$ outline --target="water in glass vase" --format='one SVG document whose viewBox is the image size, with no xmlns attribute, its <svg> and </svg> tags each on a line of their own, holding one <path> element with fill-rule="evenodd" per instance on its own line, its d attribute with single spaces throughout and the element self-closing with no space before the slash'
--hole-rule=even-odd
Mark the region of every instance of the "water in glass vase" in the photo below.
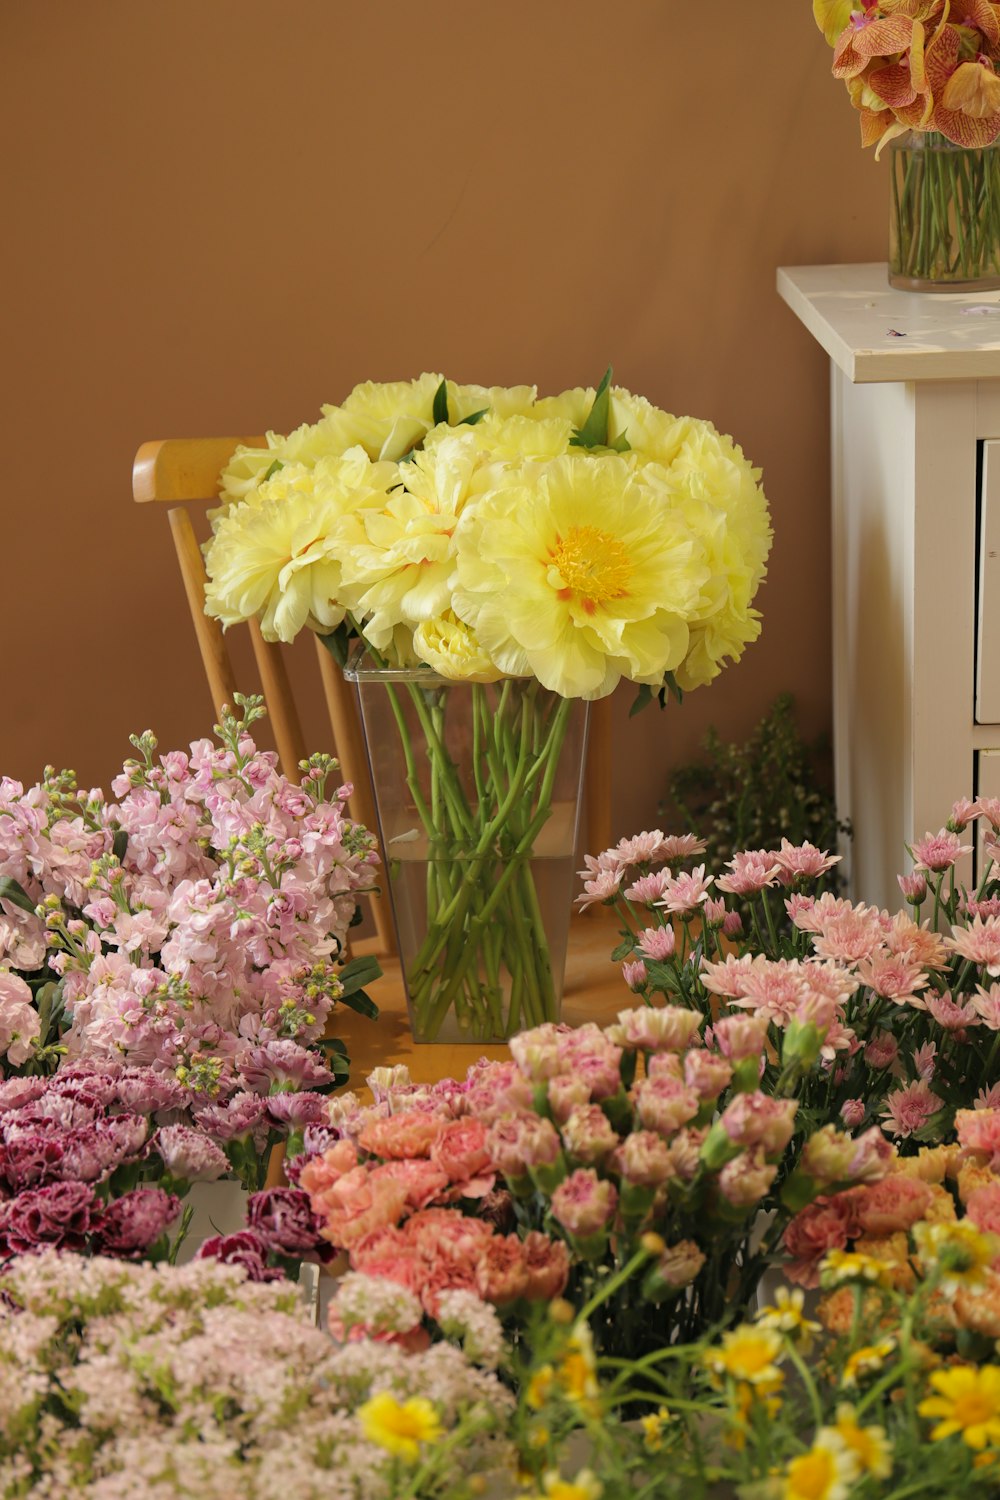
<svg viewBox="0 0 1000 1500">
<path fill-rule="evenodd" d="M 572 894 L 588 705 L 547 692 L 533 679 L 504 679 L 495 683 L 450 682 L 427 669 L 377 669 L 351 664 L 346 674 L 357 684 L 414 1040 L 487 1042 L 559 1017 Z"/>
<path fill-rule="evenodd" d="M 897 289 L 921 292 L 982 291 L 1000 288 L 1000 145 L 965 150 L 937 133 L 912 131 L 890 142 L 890 220 L 889 283 Z"/>
</svg>

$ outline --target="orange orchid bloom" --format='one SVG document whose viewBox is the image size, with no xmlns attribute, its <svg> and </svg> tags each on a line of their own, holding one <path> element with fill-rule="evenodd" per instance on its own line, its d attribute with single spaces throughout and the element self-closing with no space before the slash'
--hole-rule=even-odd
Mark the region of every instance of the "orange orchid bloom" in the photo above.
<svg viewBox="0 0 1000 1500">
<path fill-rule="evenodd" d="M 927 51 L 926 68 L 928 85 L 934 100 L 934 107 L 927 126 L 966 149 L 976 149 L 990 144 L 1000 136 L 1000 80 L 991 58 L 979 53 L 974 60 L 963 59 L 961 39 L 957 28 L 948 25 Z"/>
</svg>

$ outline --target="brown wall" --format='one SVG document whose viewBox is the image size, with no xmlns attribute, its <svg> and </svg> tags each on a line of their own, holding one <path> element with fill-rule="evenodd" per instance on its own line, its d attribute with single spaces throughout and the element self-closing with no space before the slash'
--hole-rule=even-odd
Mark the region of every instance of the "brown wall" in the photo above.
<svg viewBox="0 0 1000 1500">
<path fill-rule="evenodd" d="M 4 710 L 0 723 L 0 771 L 33 780 L 45 761 L 75 765 L 84 783 L 107 782 L 134 728 L 155 727 L 165 748 L 206 732 L 212 718 L 162 512 L 130 504 L 130 461 L 143 439 L 294 427 L 364 378 L 403 378 L 429 368 L 481 383 L 536 382 L 544 392 L 595 381 L 612 360 L 618 381 L 668 409 L 710 417 L 763 468 L 776 531 L 760 642 L 712 687 L 665 714 L 626 719 L 630 690 L 618 698 L 616 823 L 623 834 L 652 823 L 669 765 L 688 757 L 709 723 L 742 737 L 778 691 L 794 691 L 808 732 L 830 723 L 827 361 L 773 291 L 776 265 L 883 259 L 885 174 L 859 147 L 856 122 L 805 0 L 762 9 L 738 0 L 527 0 L 444 6 L 304 0 L 33 0 L 2 7 L 7 222 L 0 246 L 6 307 L 3 566 Z M 306 724 L 313 744 L 324 738 L 318 705 Z"/>
</svg>

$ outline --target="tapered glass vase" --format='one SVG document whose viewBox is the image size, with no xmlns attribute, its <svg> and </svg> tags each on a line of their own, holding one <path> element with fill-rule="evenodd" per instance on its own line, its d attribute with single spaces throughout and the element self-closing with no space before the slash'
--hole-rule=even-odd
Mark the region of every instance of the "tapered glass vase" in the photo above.
<svg viewBox="0 0 1000 1500">
<path fill-rule="evenodd" d="M 448 680 L 427 669 L 387 669 L 376 666 L 363 650 L 356 650 L 344 673 L 357 687 L 413 1036 L 420 1042 L 485 1042 L 502 1040 L 522 1029 L 559 1019 L 572 900 L 588 704 L 549 693 L 533 679 L 508 679 L 486 684 Z"/>
</svg>

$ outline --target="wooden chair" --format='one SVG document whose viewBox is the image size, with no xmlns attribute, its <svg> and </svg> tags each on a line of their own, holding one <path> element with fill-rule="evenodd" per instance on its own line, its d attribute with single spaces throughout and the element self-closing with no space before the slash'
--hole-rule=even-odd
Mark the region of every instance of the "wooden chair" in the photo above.
<svg viewBox="0 0 1000 1500">
<path fill-rule="evenodd" d="M 133 464 L 133 499 L 139 503 L 165 503 L 192 620 L 212 700 L 217 715 L 238 689 L 220 623 L 204 612 L 205 571 L 200 545 L 185 503 L 215 504 L 220 474 L 239 444 L 262 448 L 267 440 L 260 436 L 232 438 L 172 439 L 143 443 Z M 316 639 L 316 652 L 337 755 L 344 778 L 355 786 L 349 806 L 352 818 L 374 830 L 378 826 L 363 740 L 354 696 L 328 652 Z M 297 781 L 299 762 L 306 757 L 306 747 L 280 644 L 265 642 L 255 619 L 249 622 L 253 651 L 282 769 L 289 778 Z M 596 853 L 612 844 L 611 799 L 611 699 L 592 704 L 586 778 L 585 810 L 588 848 Z M 388 895 L 372 896 L 372 911 L 380 953 L 396 951 Z"/>
</svg>

